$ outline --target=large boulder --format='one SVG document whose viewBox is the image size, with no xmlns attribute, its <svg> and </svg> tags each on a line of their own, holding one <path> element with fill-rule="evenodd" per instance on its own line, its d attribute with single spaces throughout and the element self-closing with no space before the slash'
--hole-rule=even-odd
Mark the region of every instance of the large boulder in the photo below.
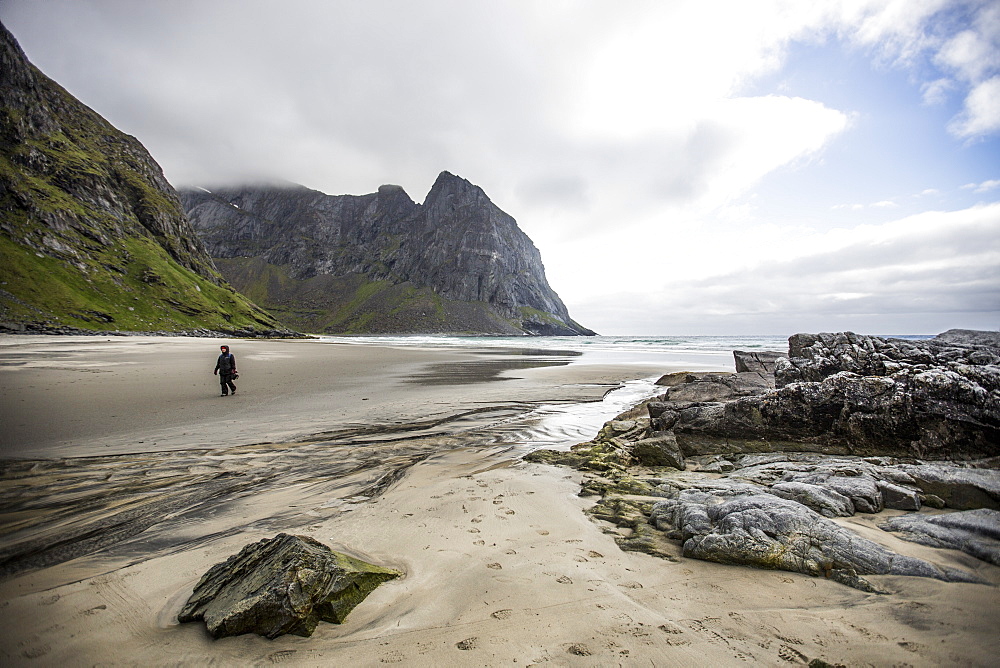
<svg viewBox="0 0 1000 668">
<path fill-rule="evenodd" d="M 400 572 L 370 564 L 337 552 L 307 536 L 294 536 L 283 533 L 247 546 L 237 554 L 209 569 L 198 583 L 178 617 L 179 622 L 204 620 L 210 634 L 215 638 L 252 633 L 273 639 L 286 633 L 309 637 L 320 620 L 339 624 L 372 591 L 384 582 L 400 576 Z"/>
<path fill-rule="evenodd" d="M 669 536 L 683 541 L 683 556 L 722 563 L 747 565 L 824 576 L 865 591 L 880 591 L 862 577 L 866 575 L 902 575 L 928 577 L 946 581 L 979 582 L 974 576 L 954 569 L 944 569 L 925 561 L 893 552 L 823 517 L 800 503 L 765 493 L 733 496 L 717 495 L 697 489 L 679 491 L 675 498 L 659 501 L 652 506 L 650 522 Z"/>
<path fill-rule="evenodd" d="M 988 509 L 978 509 L 933 516 L 918 514 L 909 514 L 889 519 L 879 526 L 883 529 L 899 533 L 900 538 L 934 547 L 960 550 L 987 562 L 1000 566 L 1000 511 Z"/>
</svg>

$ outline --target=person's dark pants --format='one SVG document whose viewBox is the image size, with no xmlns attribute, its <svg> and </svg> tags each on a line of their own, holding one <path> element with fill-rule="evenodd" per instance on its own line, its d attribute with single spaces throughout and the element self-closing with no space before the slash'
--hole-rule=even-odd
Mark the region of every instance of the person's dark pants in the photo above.
<svg viewBox="0 0 1000 668">
<path fill-rule="evenodd" d="M 233 374 L 229 373 L 219 373 L 220 377 L 221 391 L 222 395 L 228 395 L 230 390 L 235 394 L 237 389 L 233 381 Z"/>
</svg>

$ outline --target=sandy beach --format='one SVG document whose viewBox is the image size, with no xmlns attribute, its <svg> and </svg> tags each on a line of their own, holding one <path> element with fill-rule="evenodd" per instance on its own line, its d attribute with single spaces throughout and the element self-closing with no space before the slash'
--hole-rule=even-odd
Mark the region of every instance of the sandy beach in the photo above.
<svg viewBox="0 0 1000 668">
<path fill-rule="evenodd" d="M 144 337 L 0 337 L 0 489 L 2 656 L 3 665 L 464 665 L 790 665 L 821 659 L 831 664 L 888 666 L 993 665 L 1000 650 L 995 618 L 1000 600 L 997 587 L 894 576 L 870 577 L 890 595 L 872 594 L 806 575 L 715 564 L 680 557 L 670 560 L 618 550 L 613 527 L 589 519 L 583 512 L 594 500 L 578 496 L 582 474 L 568 469 L 522 462 L 525 416 L 541 404 L 594 401 L 624 381 L 655 376 L 678 368 L 583 363 L 571 355 L 476 349 L 429 350 L 308 341 L 237 341 Z M 379 587 L 341 625 L 321 624 L 311 638 L 239 636 L 213 641 L 201 623 L 177 624 L 176 616 L 203 572 L 251 542 L 283 532 L 310 535 L 334 549 L 404 571 L 404 577 Z M 860 515 L 837 521 L 898 552 L 967 571 L 1000 585 L 1000 569 L 958 552 L 910 544 L 876 528 L 880 516 Z M 222 399 L 212 369 L 220 342 L 232 344 L 241 372 L 238 395 Z"/>
</svg>

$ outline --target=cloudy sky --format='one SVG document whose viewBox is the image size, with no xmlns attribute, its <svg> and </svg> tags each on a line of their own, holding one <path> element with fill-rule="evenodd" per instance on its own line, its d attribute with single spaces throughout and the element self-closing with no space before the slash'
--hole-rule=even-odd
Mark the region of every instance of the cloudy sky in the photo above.
<svg viewBox="0 0 1000 668">
<path fill-rule="evenodd" d="M 278 177 L 333 194 L 373 192 L 382 183 L 397 183 L 420 202 L 440 171 L 449 170 L 481 186 L 524 229 L 541 251 L 550 282 L 578 321 L 605 334 L 767 334 L 851 330 L 867 333 L 935 333 L 953 327 L 1000 330 L 1000 2 L 943 0 L 692 1 L 462 0 L 423 1 L 3 0 L 0 17 L 37 66 L 121 129 L 140 138 L 177 187 Z"/>
</svg>

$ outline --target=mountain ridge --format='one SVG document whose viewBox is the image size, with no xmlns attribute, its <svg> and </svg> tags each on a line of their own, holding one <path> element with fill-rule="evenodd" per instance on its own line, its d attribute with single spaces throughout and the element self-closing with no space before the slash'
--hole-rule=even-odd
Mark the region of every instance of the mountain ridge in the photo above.
<svg viewBox="0 0 1000 668">
<path fill-rule="evenodd" d="M 109 331 L 186 331 L 192 329 L 251 332 L 275 330 L 279 323 L 227 285 L 187 220 L 177 195 L 157 164 L 138 140 L 120 131 L 32 65 L 12 34 L 0 23 L 0 212 L 0 322 L 7 331 L 66 329 Z"/>
<path fill-rule="evenodd" d="M 572 320 L 560 297 L 548 285 L 539 251 L 511 217 L 496 206 L 479 186 L 443 170 L 420 205 L 398 185 L 383 185 L 374 193 L 362 195 L 329 195 L 303 186 L 258 184 L 207 189 L 182 188 L 179 195 L 191 222 L 228 281 L 292 325 L 307 331 L 350 334 L 373 333 L 433 333 L 590 335 L 594 333 Z"/>
</svg>

